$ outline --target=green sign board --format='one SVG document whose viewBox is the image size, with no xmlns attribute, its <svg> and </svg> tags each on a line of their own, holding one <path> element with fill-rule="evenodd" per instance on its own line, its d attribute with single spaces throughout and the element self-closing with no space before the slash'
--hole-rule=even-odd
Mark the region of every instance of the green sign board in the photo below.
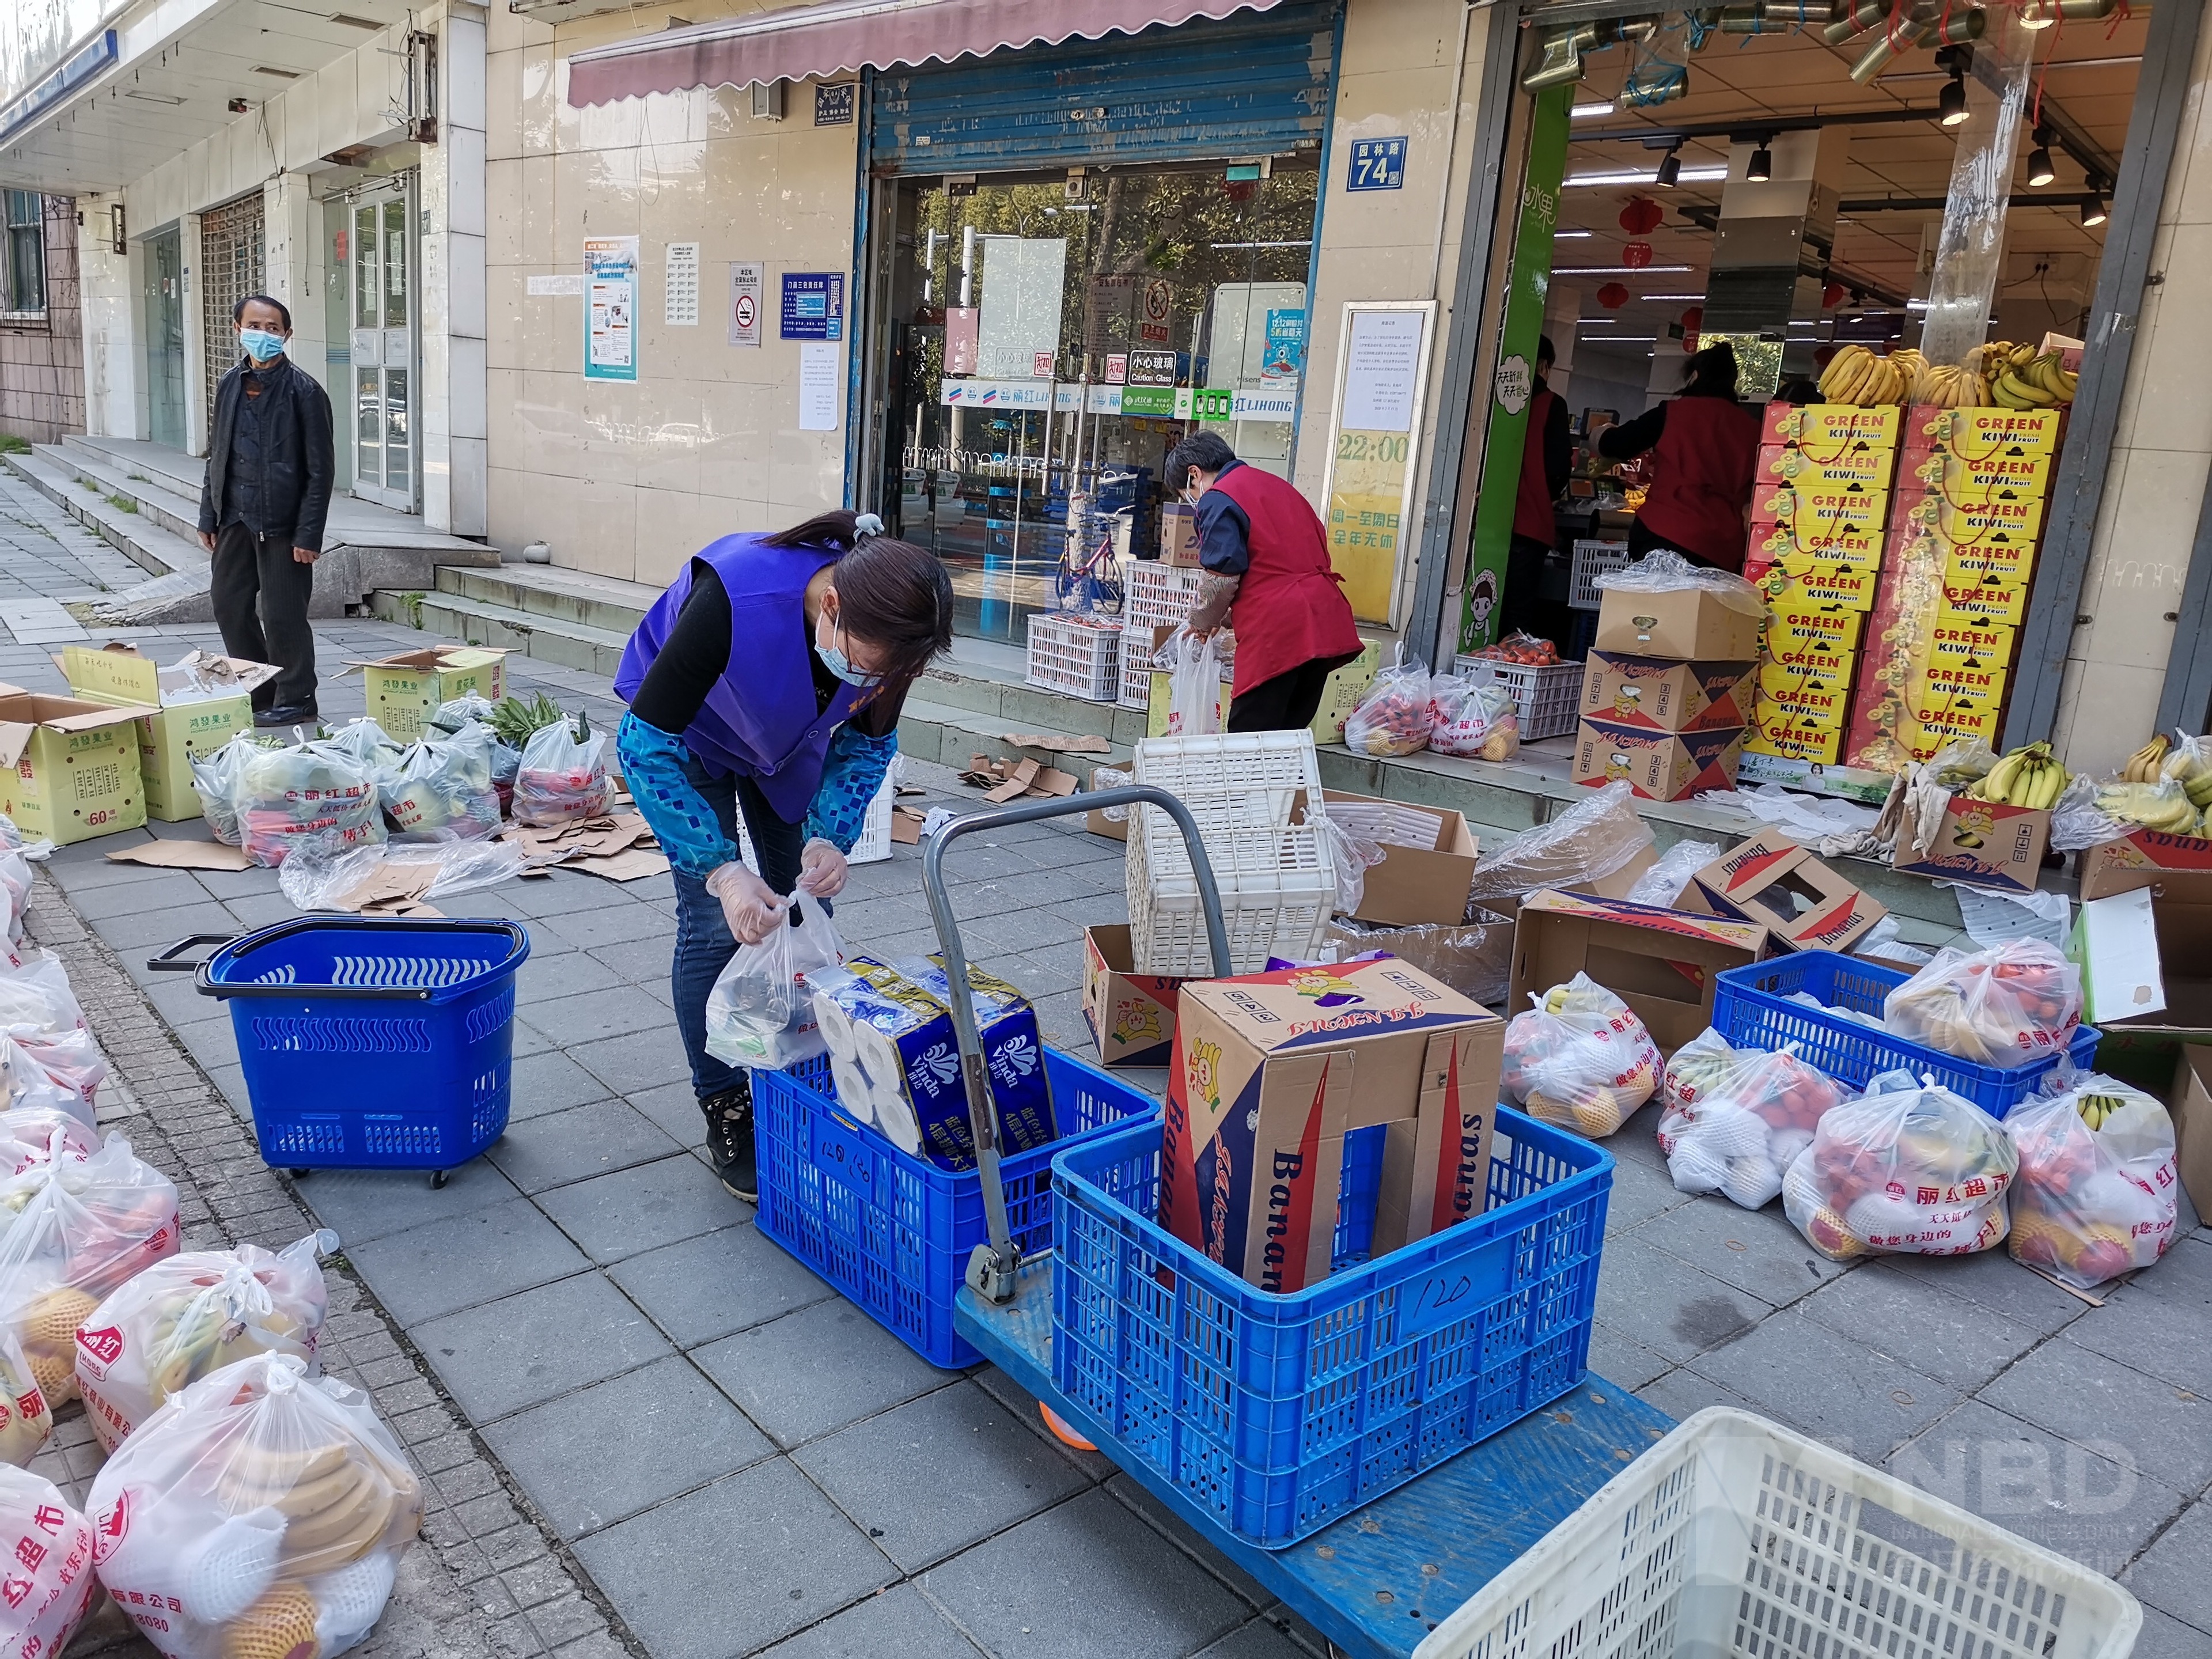
<svg viewBox="0 0 2212 1659">
<path fill-rule="evenodd" d="M 1175 413 L 1176 390 L 1172 386 L 1132 386 L 1123 387 L 1121 395 L 1120 412 L 1124 416 L 1168 416 Z"/>
</svg>

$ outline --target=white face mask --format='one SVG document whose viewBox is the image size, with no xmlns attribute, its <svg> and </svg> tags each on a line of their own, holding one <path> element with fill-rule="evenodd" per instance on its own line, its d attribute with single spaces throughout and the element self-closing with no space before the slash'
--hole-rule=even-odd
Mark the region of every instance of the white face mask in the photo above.
<svg viewBox="0 0 2212 1659">
<path fill-rule="evenodd" d="M 823 643 L 818 627 L 814 646 L 817 654 L 833 676 L 848 684 L 862 689 L 872 687 L 880 683 L 882 677 L 879 673 L 865 672 L 855 668 L 844 651 L 836 643 Z M 830 628 L 833 642 L 842 629 L 824 607 L 821 620 Z"/>
</svg>

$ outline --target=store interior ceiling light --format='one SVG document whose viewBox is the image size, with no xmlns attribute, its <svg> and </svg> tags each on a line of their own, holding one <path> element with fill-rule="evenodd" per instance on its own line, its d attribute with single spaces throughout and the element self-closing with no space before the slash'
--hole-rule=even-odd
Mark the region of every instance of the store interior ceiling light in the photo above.
<svg viewBox="0 0 2212 1659">
<path fill-rule="evenodd" d="M 1639 170 L 1576 175 L 1563 180 L 1566 187 L 1641 185 L 1650 184 L 1652 176 L 1649 172 Z M 1719 182 L 1727 179 L 1728 169 L 1723 166 L 1682 168 L 1677 182 Z"/>
<path fill-rule="evenodd" d="M 1243 250 L 1310 247 L 1312 244 L 1310 239 L 1290 240 L 1267 240 L 1220 242 L 1211 244 L 1211 247 L 1217 250 Z"/>
<path fill-rule="evenodd" d="M 1676 302 L 1701 301 L 1705 296 L 1702 294 L 1650 294 L 1638 296 L 1643 302 Z"/>
<path fill-rule="evenodd" d="M 1576 239 L 1589 239 L 1595 234 L 1589 229 L 1554 229 L 1554 240 Z"/>
<path fill-rule="evenodd" d="M 2094 228 L 2105 224 L 2110 217 L 2106 205 L 2101 195 L 2093 191 L 2089 199 L 2084 202 L 2081 208 L 2081 223 L 2084 228 Z"/>
<path fill-rule="evenodd" d="M 1609 115 L 1614 112 L 1615 105 L 1610 100 L 1575 105 L 1571 108 L 1571 118 L 1588 118 Z"/>
<path fill-rule="evenodd" d="M 1763 182 L 1771 180 L 1773 163 L 1771 152 L 1767 140 L 1761 140 L 1751 154 L 1746 169 L 1746 179 L 1752 182 Z"/>
<path fill-rule="evenodd" d="M 1946 128 L 1954 128 L 1966 123 L 1969 118 L 1965 84 L 1962 76 L 1955 75 L 1946 82 L 1938 99 L 1939 123 Z"/>
<path fill-rule="evenodd" d="M 1607 343 L 1655 343 L 1656 337 L 1650 336 L 1589 335 L 1580 337 L 1580 343 L 1588 344 Z"/>
<path fill-rule="evenodd" d="M 1648 264 L 1640 266 L 1610 265 L 1572 266 L 1554 266 L 1552 273 L 1554 276 L 1608 276 L 1659 274 L 1683 274 L 1693 270 L 1689 264 Z"/>
<path fill-rule="evenodd" d="M 2048 125 L 2039 124 L 2031 131 L 2033 147 L 2028 161 L 2027 181 L 2031 187 L 2041 188 L 2052 183 L 2057 178 L 2050 149 L 2057 137 Z"/>
<path fill-rule="evenodd" d="M 1679 141 L 1659 162 L 1653 182 L 1659 187 L 1671 188 L 1676 185 L 1682 173 L 1682 167 L 1680 156 L 1681 144 Z"/>
</svg>

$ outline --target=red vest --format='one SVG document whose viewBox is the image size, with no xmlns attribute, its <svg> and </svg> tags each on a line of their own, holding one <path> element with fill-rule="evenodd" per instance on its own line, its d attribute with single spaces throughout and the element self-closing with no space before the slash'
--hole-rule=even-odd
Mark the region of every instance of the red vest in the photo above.
<svg viewBox="0 0 2212 1659">
<path fill-rule="evenodd" d="M 1732 400 L 1714 397 L 1677 397 L 1668 404 L 1662 436 L 1652 452 L 1652 483 L 1637 516 L 1646 530 L 1661 544 L 1695 556 L 1718 568 L 1740 573 L 1746 559 L 1746 531 L 1742 511 L 1751 500 L 1756 471 L 1760 419 L 1752 410 Z"/>
<path fill-rule="evenodd" d="M 1312 660 L 1356 654 L 1363 648 L 1352 611 L 1330 562 L 1323 524 L 1300 492 L 1289 482 L 1247 464 L 1223 473 L 1212 486 L 1243 510 L 1249 522 L 1249 561 L 1228 619 L 1237 640 L 1233 690 L 1239 694 Z"/>
<path fill-rule="evenodd" d="M 1558 533 L 1545 460 L 1545 433 L 1552 407 L 1559 403 L 1558 396 L 1547 389 L 1536 390 L 1530 402 L 1512 530 L 1514 534 L 1554 544 Z"/>
</svg>

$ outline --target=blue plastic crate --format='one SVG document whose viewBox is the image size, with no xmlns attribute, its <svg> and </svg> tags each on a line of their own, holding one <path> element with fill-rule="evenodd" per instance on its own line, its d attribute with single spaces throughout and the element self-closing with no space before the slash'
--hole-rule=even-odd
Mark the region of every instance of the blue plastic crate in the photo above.
<svg viewBox="0 0 2212 1659">
<path fill-rule="evenodd" d="M 753 1072 L 760 1231 L 830 1282 L 932 1364 L 950 1369 L 975 1364 L 981 1357 L 953 1330 L 952 1305 L 974 1248 L 989 1237 L 978 1173 L 949 1172 L 851 1121 L 836 1109 L 834 1086 L 826 1057 L 781 1072 Z M 1045 1059 L 1058 1122 L 1068 1132 L 1054 1144 L 1002 1158 L 1001 1172 L 1012 1235 L 1024 1254 L 1042 1251 L 1052 1243 L 1052 1154 L 1133 1119 L 1158 1114 L 1159 1103 L 1142 1091 L 1065 1054 L 1048 1048 Z"/>
<path fill-rule="evenodd" d="M 1162 1129 L 1158 1122 L 1134 1125 L 1061 1151 L 1052 1164 L 1057 1184 L 1053 1364 L 1056 1386 L 1232 1537 L 1264 1549 L 1287 1546 L 1555 1400 L 1584 1376 L 1613 1158 L 1601 1147 L 1501 1106 L 1483 1214 L 1291 1295 L 1271 1296 L 1237 1278 L 1156 1224 Z"/>
<path fill-rule="evenodd" d="M 526 930 L 506 921 L 313 916 L 276 924 L 228 942 L 198 969 L 198 989 L 228 1002 L 262 1158 L 273 1167 L 448 1170 L 478 1155 L 503 1133 L 508 1117 L 515 973 L 530 951 Z"/>
<path fill-rule="evenodd" d="M 1893 1069 L 1932 1073 L 1936 1081 L 2002 1120 L 2013 1107 L 2036 1092 L 2044 1077 L 2058 1064 L 2056 1054 L 2014 1068 L 2000 1068 L 1966 1060 L 1844 1017 L 1789 1000 L 1795 994 L 1808 993 L 1826 1006 L 1881 1017 L 1888 993 L 1912 975 L 1836 952 L 1808 950 L 1718 973 L 1712 1024 L 1734 1047 L 1772 1050 L 1794 1041 L 1800 1058 L 1831 1076 L 1861 1089 L 1876 1074 Z M 2090 1067 L 2102 1034 L 2083 1024 L 2069 1042 L 2069 1054 L 2076 1066 Z"/>
</svg>

